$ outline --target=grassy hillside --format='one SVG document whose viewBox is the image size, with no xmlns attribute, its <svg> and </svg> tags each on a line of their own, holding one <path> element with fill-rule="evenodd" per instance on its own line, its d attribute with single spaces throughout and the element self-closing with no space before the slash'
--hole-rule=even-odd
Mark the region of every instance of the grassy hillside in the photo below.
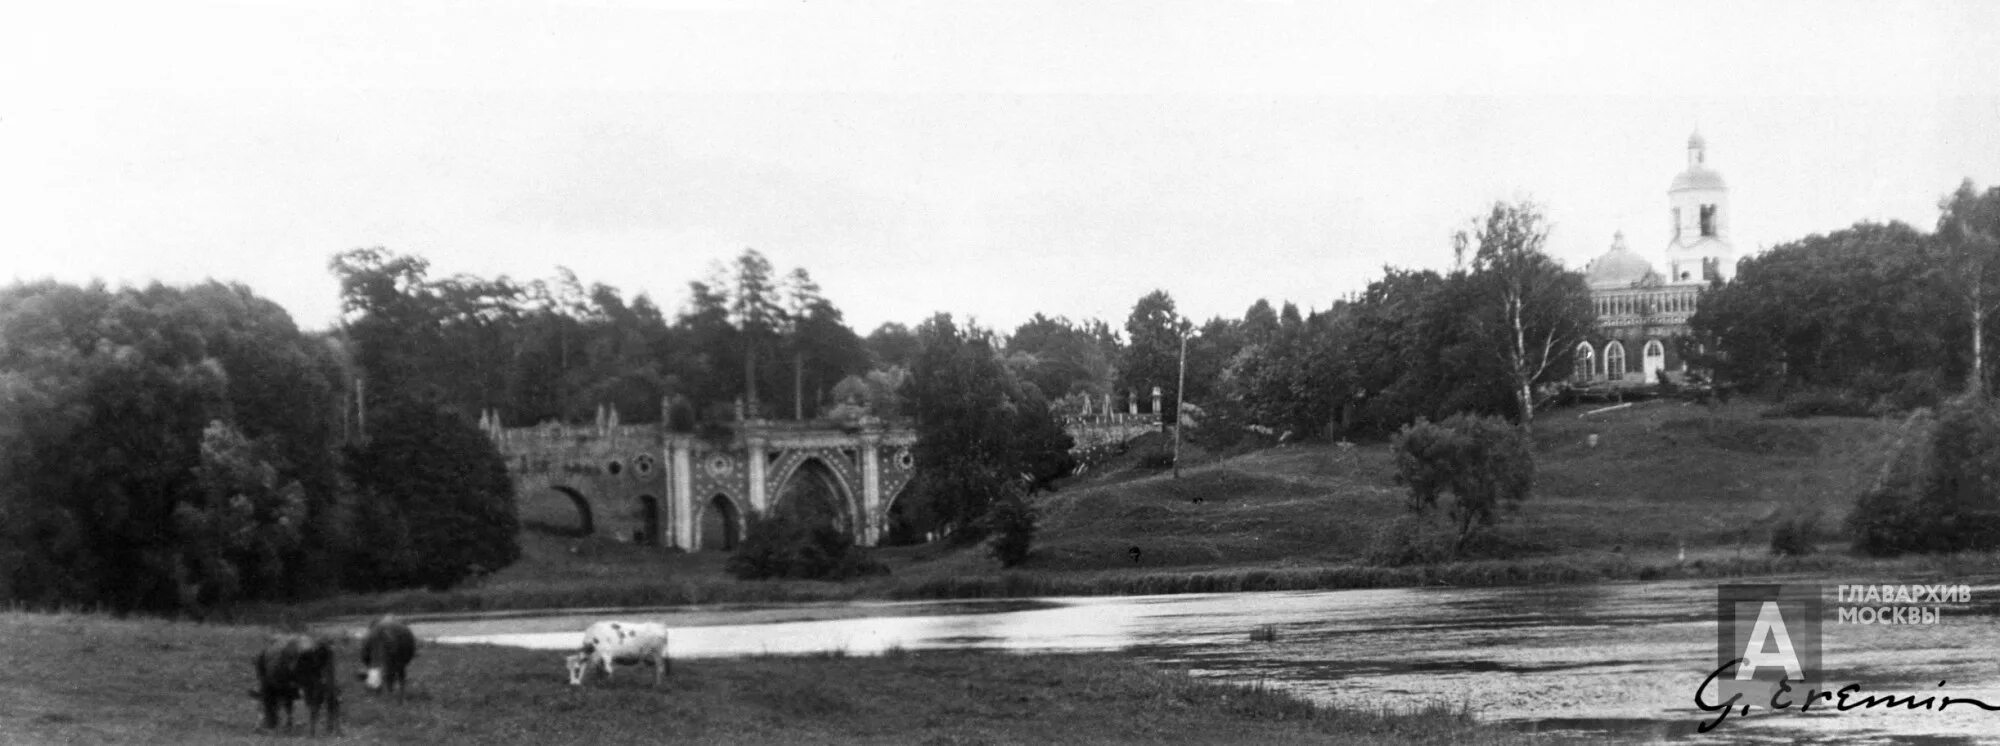
<svg viewBox="0 0 2000 746">
<path fill-rule="evenodd" d="M 1523 740 L 1475 723 L 1464 711 L 1439 705 L 1401 714 L 1321 708 L 1281 692 L 1205 683 L 1181 672 L 1156 670 L 1115 656 L 1025 656 L 967 653 L 889 655 L 877 658 L 766 658 L 678 661 L 664 687 L 653 689 L 650 674 L 630 669 L 610 684 L 568 685 L 559 654 L 494 647 L 428 645 L 412 664 L 409 697 L 368 697 L 352 680 L 343 685 L 343 736 L 312 743 L 504 744 L 737 743 L 1481 743 Z M 0 614 L 0 743 L 187 744 L 269 743 L 257 729 L 258 703 L 246 693 L 255 684 L 249 661 L 267 633 L 257 628 L 110 619 L 91 615 Z M 342 674 L 352 672 L 357 651 L 347 642 L 337 658 Z M 303 704 L 297 711 L 299 742 L 306 743 Z"/>
<path fill-rule="evenodd" d="M 1536 423 L 1537 488 L 1518 512 L 1506 517 L 1472 559 L 1541 557 L 1591 552 L 1660 556 L 1677 554 L 1683 541 L 1694 558 L 1762 554 L 1772 522 L 1794 510 L 1821 510 L 1830 531 L 1844 515 L 1853 494 L 1880 468 L 1882 447 L 1896 422 L 1860 419 L 1767 420 L 1752 403 L 1713 410 L 1670 402 L 1650 402 L 1586 416 L 1584 407 L 1549 411 Z M 1088 570 L 1130 566 L 1129 547 L 1142 548 L 1141 565 L 1156 567 L 1214 567 L 1248 564 L 1301 565 L 1360 561 L 1383 527 L 1405 515 L 1405 490 L 1394 483 L 1394 462 L 1385 443 L 1347 446 L 1324 444 L 1281 446 L 1185 469 L 1177 481 L 1165 472 L 1072 486 L 1038 504 L 1045 519 L 1029 569 Z"/>
<path fill-rule="evenodd" d="M 891 576 L 847 583 L 733 581 L 723 571 L 724 555 L 664 553 L 603 538 L 577 539 L 527 533 L 524 560 L 470 587 L 446 593 L 417 592 L 341 599 L 306 607 L 306 615 L 431 610 L 637 605 L 885 597 L 967 597 L 1521 583 L 1839 572 L 1899 576 L 2000 571 L 1992 555 L 1876 561 L 1847 556 L 1836 530 L 1854 496 L 1876 473 L 1899 421 L 1852 418 L 1763 419 L 1761 403 L 1742 402 L 1715 409 L 1657 400 L 1609 411 L 1574 408 L 1547 411 L 1536 423 L 1537 486 L 1531 498 L 1455 561 L 1397 566 L 1371 561 L 1371 548 L 1407 543 L 1407 513 L 1386 444 L 1291 444 L 1220 457 L 1208 455 L 1197 442 L 1188 447 L 1181 476 L 1136 466 L 1147 443 L 1034 501 L 1042 517 L 1032 556 L 1020 569 L 1004 571 L 982 548 L 908 547 L 881 550 Z M 1773 558 L 1768 551 L 1770 529 L 1800 511 L 1822 515 L 1821 553 L 1805 558 Z"/>
</svg>

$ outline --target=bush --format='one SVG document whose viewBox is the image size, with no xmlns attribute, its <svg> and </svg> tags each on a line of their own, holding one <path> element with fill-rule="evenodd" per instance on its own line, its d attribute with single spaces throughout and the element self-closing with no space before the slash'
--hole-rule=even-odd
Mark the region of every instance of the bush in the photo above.
<svg viewBox="0 0 2000 746">
<path fill-rule="evenodd" d="M 1920 408 L 1935 407 L 1943 400 L 1941 378 L 1936 370 L 1920 370 L 1895 375 L 1873 374 L 1858 377 L 1850 387 L 1854 395 L 1865 401 L 1872 402 L 1871 411 L 1876 414 L 1913 411 Z"/>
<path fill-rule="evenodd" d="M 1821 416 L 1852 417 L 1874 417 L 1869 404 L 1864 398 L 1843 391 L 1832 389 L 1810 389 L 1788 395 L 1778 404 L 1762 412 L 1761 416 L 1767 418 L 1799 418 Z"/>
<path fill-rule="evenodd" d="M 1461 550 L 1479 527 L 1495 523 L 1498 508 L 1503 504 L 1514 505 L 1526 500 L 1533 488 L 1535 467 L 1528 436 L 1501 418 L 1471 415 L 1461 413 L 1434 424 L 1424 419 L 1403 428 L 1391 442 L 1397 465 L 1397 482 L 1409 486 L 1409 506 L 1413 512 L 1423 512 L 1435 507 L 1442 493 L 1454 495 L 1450 513 L 1457 530 L 1452 552 Z"/>
<path fill-rule="evenodd" d="M 1364 552 L 1364 560 L 1371 565 L 1381 567 L 1399 567 L 1411 565 L 1443 563 L 1453 558 L 1454 537 L 1450 532 L 1424 516 L 1411 514 L 1402 516 L 1379 527 Z"/>
<path fill-rule="evenodd" d="M 1770 540 L 1770 551 L 1774 556 L 1807 556 L 1815 551 L 1819 533 L 1818 526 L 1821 517 L 1818 511 L 1812 510 L 1781 520 L 1773 529 Z"/>
<path fill-rule="evenodd" d="M 1037 520 L 1036 512 L 1018 495 L 1010 495 L 997 502 L 988 517 L 992 533 L 991 551 L 1004 567 L 1013 567 L 1025 561 L 1030 553 Z"/>
<path fill-rule="evenodd" d="M 840 580 L 888 573 L 887 568 L 874 558 L 867 548 L 856 546 L 849 536 L 829 525 L 810 525 L 782 514 L 751 519 L 749 535 L 726 564 L 727 571 L 737 578 L 747 580 L 778 579 Z"/>
<path fill-rule="evenodd" d="M 1171 468 L 1175 460 L 1172 452 L 1165 450 L 1153 450 L 1139 456 L 1137 463 L 1138 468 L 1157 470 Z"/>
<path fill-rule="evenodd" d="M 1980 394 L 1967 394 L 1946 402 L 1935 415 L 1922 409 L 1907 421 L 1880 479 L 1859 497 L 1845 525 L 1857 551 L 1879 556 L 1891 556 L 1908 552 L 1934 553 L 1990 549 L 2000 545 L 2000 408 Z"/>
</svg>

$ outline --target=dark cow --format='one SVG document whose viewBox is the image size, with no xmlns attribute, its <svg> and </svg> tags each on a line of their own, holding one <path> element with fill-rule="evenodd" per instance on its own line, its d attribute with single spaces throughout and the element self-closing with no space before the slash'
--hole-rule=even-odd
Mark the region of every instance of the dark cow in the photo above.
<svg viewBox="0 0 2000 746">
<path fill-rule="evenodd" d="M 323 705 L 330 735 L 339 735 L 339 688 L 332 645 L 326 640 L 304 635 L 283 634 L 274 636 L 254 660 L 259 685 L 257 693 L 262 703 L 261 728 L 276 729 L 278 704 L 284 704 L 286 730 L 292 729 L 293 703 L 303 696 L 310 711 L 309 735 L 316 736 L 320 712 Z"/>
<path fill-rule="evenodd" d="M 372 623 L 362 638 L 360 656 L 363 671 L 357 672 L 356 677 L 365 682 L 366 688 L 371 694 L 394 689 L 401 696 L 407 689 L 407 667 L 416 654 L 416 639 L 406 625 L 391 615 L 385 615 Z"/>
</svg>

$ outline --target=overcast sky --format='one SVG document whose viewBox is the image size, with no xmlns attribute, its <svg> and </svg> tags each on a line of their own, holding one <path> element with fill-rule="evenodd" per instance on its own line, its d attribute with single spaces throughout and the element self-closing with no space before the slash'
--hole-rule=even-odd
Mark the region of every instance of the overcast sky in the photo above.
<svg viewBox="0 0 2000 746">
<path fill-rule="evenodd" d="M 0 12 L 0 279 L 240 281 L 287 307 L 303 328 L 326 328 L 338 315 L 328 257 L 350 247 L 381 246 L 430 258 L 435 273 L 550 277 L 558 264 L 676 310 L 711 265 L 754 246 L 781 268 L 806 267 L 859 331 L 948 311 L 1005 330 L 1035 312 L 1121 323 L 1139 295 L 1165 288 L 1191 317 L 1237 316 L 1259 296 L 1317 309 L 1379 277 L 1383 265 L 1445 268 L 1451 232 L 1496 199 L 1535 199 L 1554 222 L 1550 251 L 1574 268 L 1606 249 L 1615 230 L 1650 258 L 1661 254 L 1668 236 L 1667 189 L 1698 126 L 1731 190 L 1733 238 L 1742 253 L 1865 220 L 1901 220 L 1930 229 L 1939 197 L 1965 178 L 2000 183 L 2000 3 L 1767 2 L 1557 3 L 839 3 L 633 2 L 39 4 Z"/>
</svg>

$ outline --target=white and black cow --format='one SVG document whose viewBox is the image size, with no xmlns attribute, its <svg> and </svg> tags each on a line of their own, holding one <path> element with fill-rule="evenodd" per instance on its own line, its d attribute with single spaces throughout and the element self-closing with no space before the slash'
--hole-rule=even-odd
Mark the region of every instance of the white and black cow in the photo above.
<svg viewBox="0 0 2000 746">
<path fill-rule="evenodd" d="M 392 615 L 385 615 L 372 623 L 361 639 L 360 654 L 363 671 L 357 672 L 357 677 L 364 681 L 366 689 L 371 693 L 394 689 L 401 695 L 407 688 L 407 667 L 416 654 L 416 639 L 408 627 Z"/>
<path fill-rule="evenodd" d="M 268 730 L 277 727 L 278 704 L 284 705 L 286 730 L 292 729 L 293 704 L 303 695 L 310 712 L 309 735 L 316 735 L 321 709 L 325 708 L 329 735 L 339 735 L 339 688 L 332 645 L 326 640 L 306 635 L 282 634 L 273 636 L 253 660 L 258 682 L 257 696 L 261 700 L 262 712 L 261 727 Z"/>
<path fill-rule="evenodd" d="M 567 657 L 566 661 L 571 685 L 582 685 L 592 667 L 601 667 L 608 682 L 612 676 L 615 664 L 646 664 L 655 666 L 655 686 L 659 685 L 669 671 L 668 630 L 663 624 L 614 621 L 601 621 L 593 624 L 586 630 L 578 652 Z"/>
</svg>

